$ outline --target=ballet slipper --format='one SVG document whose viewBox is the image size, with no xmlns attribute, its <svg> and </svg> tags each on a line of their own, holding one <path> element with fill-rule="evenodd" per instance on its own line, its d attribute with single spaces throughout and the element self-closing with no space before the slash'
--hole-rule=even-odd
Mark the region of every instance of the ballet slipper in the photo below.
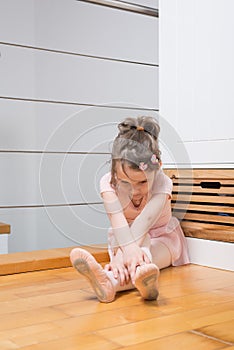
<svg viewBox="0 0 234 350">
<path fill-rule="evenodd" d="M 97 297 L 101 302 L 108 303 L 113 301 L 115 297 L 115 290 L 110 279 L 108 277 L 101 265 L 97 263 L 94 257 L 87 251 L 80 248 L 76 248 L 71 251 L 70 257 L 72 264 L 76 269 L 80 273 L 89 280 L 94 291 Z"/>
<path fill-rule="evenodd" d="M 135 285 L 138 290 L 143 298 L 143 299 L 148 300 L 156 300 L 158 296 L 158 283 L 159 271 L 158 267 L 154 264 L 150 263 L 151 264 L 145 264 L 137 267 L 135 278 Z"/>
</svg>

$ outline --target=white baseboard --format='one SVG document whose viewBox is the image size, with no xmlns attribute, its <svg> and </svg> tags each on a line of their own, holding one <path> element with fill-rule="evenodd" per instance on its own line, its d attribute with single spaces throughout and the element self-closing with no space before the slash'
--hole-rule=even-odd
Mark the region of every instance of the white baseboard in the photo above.
<svg viewBox="0 0 234 350">
<path fill-rule="evenodd" d="M 8 234 L 0 234 L 0 254 L 7 254 L 8 252 Z"/>
<path fill-rule="evenodd" d="M 234 244 L 225 242 L 205 240 L 206 239 L 200 239 L 187 237 L 186 239 L 188 244 L 189 254 L 191 263 L 216 268 L 234 271 Z"/>
</svg>

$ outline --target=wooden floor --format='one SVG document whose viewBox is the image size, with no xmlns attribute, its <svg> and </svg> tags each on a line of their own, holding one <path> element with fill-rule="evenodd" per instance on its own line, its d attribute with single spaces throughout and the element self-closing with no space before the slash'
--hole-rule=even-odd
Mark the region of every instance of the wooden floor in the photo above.
<svg viewBox="0 0 234 350">
<path fill-rule="evenodd" d="M 0 277 L 0 349 L 48 350 L 93 349 L 98 349 L 167 350 L 173 349 L 186 350 L 234 349 L 234 277 L 232 272 L 219 270 L 193 265 L 165 269 L 161 272 L 160 285 L 160 296 L 158 302 L 145 302 L 141 299 L 136 290 L 120 293 L 114 303 L 104 304 L 98 302 L 85 279 L 81 277 L 70 267 L 66 268 L 9 275 Z"/>
</svg>

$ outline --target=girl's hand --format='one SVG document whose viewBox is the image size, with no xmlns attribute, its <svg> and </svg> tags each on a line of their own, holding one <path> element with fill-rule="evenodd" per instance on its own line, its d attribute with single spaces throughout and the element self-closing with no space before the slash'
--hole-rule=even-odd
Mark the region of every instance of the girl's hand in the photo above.
<svg viewBox="0 0 234 350">
<path fill-rule="evenodd" d="M 131 278 L 133 285 L 135 281 L 135 278 L 136 268 L 141 265 L 151 262 L 146 253 L 135 243 L 122 247 L 123 251 L 123 262 L 126 267 Z"/>
<path fill-rule="evenodd" d="M 127 268 L 126 267 L 123 262 L 123 255 L 121 250 L 119 248 L 117 252 L 110 263 L 106 265 L 104 269 L 107 271 L 112 271 L 115 278 L 120 280 L 119 281 L 121 286 L 125 285 L 125 284 L 129 283 L 130 279 L 129 273 Z"/>
</svg>

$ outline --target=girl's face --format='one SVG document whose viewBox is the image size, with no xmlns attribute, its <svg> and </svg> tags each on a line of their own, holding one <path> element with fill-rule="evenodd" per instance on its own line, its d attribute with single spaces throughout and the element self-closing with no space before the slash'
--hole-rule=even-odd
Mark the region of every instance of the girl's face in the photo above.
<svg viewBox="0 0 234 350">
<path fill-rule="evenodd" d="M 131 168 L 126 164 L 123 171 L 121 162 L 117 161 L 116 164 L 116 171 L 117 185 L 118 191 L 127 195 L 132 199 L 137 200 L 147 196 L 152 187 L 155 175 L 155 171 L 148 171 L 136 170 Z"/>
</svg>

